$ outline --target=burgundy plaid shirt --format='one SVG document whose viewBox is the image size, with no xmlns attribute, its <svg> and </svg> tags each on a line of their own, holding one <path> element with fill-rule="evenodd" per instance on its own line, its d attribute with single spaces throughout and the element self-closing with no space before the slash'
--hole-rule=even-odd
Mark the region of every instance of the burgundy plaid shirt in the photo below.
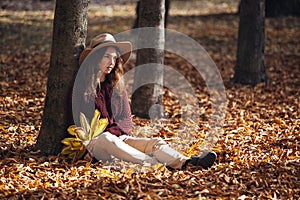
<svg viewBox="0 0 300 200">
<path fill-rule="evenodd" d="M 101 89 L 97 92 L 97 96 L 95 99 L 95 106 L 101 113 L 101 118 L 107 118 L 109 123 L 106 130 L 112 134 L 119 136 L 124 134 L 129 135 L 131 131 L 132 127 L 132 119 L 130 107 L 128 100 L 127 93 L 123 91 L 123 94 L 118 94 L 117 92 L 113 92 L 113 89 L 109 83 L 106 81 L 101 84 Z"/>
</svg>

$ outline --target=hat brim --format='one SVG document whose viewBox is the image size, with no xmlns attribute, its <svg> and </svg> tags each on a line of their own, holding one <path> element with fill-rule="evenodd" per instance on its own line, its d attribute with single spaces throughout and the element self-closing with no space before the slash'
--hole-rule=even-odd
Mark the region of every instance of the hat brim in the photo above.
<svg viewBox="0 0 300 200">
<path fill-rule="evenodd" d="M 98 51 L 98 50 L 109 46 L 116 47 L 120 50 L 121 56 L 123 60 L 124 64 L 129 60 L 132 50 L 132 46 L 130 42 L 129 42 L 123 41 L 125 42 L 107 42 L 99 45 L 92 49 L 90 48 L 86 48 L 81 54 L 79 60 L 80 65 L 81 65 L 83 61 L 87 58 L 90 53 Z"/>
</svg>

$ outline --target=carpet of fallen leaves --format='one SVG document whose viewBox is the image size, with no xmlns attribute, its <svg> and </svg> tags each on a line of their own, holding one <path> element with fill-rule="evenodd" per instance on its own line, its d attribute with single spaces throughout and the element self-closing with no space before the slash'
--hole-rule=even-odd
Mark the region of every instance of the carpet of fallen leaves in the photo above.
<svg viewBox="0 0 300 200">
<path fill-rule="evenodd" d="M 91 163 L 83 160 L 73 163 L 61 156 L 38 157 L 36 152 L 32 151 L 40 128 L 45 95 L 50 54 L 53 13 L 53 5 L 48 2 L 44 4 L 40 3 L 28 9 L 22 9 L 20 1 L 16 6 L 10 1 L 3 1 L 0 12 L 0 132 L 0 198 L 11 199 L 146 199 L 300 199 L 300 110 L 300 18 L 286 17 L 266 20 L 265 59 L 270 80 L 268 84 L 260 84 L 254 87 L 233 84 L 229 81 L 233 75 L 236 58 L 237 34 L 238 28 L 237 1 L 201 1 L 187 3 L 172 1 L 168 28 L 177 30 L 197 40 L 208 52 L 219 68 L 225 84 L 227 97 L 227 111 L 223 132 L 214 148 L 218 155 L 217 163 L 209 171 L 191 167 L 186 170 L 169 170 L 161 165 L 147 167 L 115 160 L 113 164 L 100 163 Z M 202 151 L 199 147 L 207 130 L 210 106 L 208 92 L 201 78 L 197 76 L 191 65 L 184 60 L 171 54 L 166 54 L 166 64 L 173 67 L 182 73 L 197 90 L 197 95 L 202 107 L 192 112 L 201 114 L 201 120 L 197 122 L 181 121 L 180 114 L 186 109 L 178 101 L 178 97 L 171 91 L 165 91 L 164 103 L 167 108 L 168 121 L 161 124 L 152 122 L 134 117 L 136 127 L 133 134 L 140 136 L 157 136 L 165 138 L 175 148 L 188 156 Z M 94 5 L 90 8 L 88 38 L 100 32 L 108 31 L 114 33 L 130 29 L 134 20 L 134 3 L 120 5 L 116 4 L 111 6 Z M 184 123 L 186 131 L 176 129 L 177 123 Z M 130 61 L 128 69 L 133 66 L 134 61 Z"/>
</svg>

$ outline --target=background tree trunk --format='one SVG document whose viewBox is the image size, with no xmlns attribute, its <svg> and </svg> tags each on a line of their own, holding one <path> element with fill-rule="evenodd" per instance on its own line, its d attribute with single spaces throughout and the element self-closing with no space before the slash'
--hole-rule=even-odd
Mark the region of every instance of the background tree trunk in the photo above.
<svg viewBox="0 0 300 200">
<path fill-rule="evenodd" d="M 46 155 L 52 155 L 57 154 L 61 151 L 62 145 L 60 141 L 66 137 L 66 131 L 68 126 L 73 123 L 72 114 L 72 106 L 71 93 L 76 75 L 79 68 L 78 58 L 84 46 L 86 37 L 87 27 L 87 18 L 88 0 L 57 0 L 56 2 L 55 15 L 53 25 L 53 37 L 49 70 L 48 75 L 47 92 L 45 102 L 44 111 L 42 119 L 42 124 L 35 148 L 37 150 L 41 150 L 41 154 Z"/>
<path fill-rule="evenodd" d="M 292 15 L 293 16 L 300 16 L 300 0 L 266 0 L 266 17 L 275 17 Z"/>
<path fill-rule="evenodd" d="M 165 8 L 164 23 L 164 27 L 167 27 L 169 13 L 170 5 L 170 0 L 165 0 Z M 139 17 L 140 13 L 139 15 L 140 9 L 140 1 L 137 1 L 136 6 L 136 17 L 133 27 L 133 29 L 140 27 L 138 26 L 139 24 Z"/>
<path fill-rule="evenodd" d="M 290 16 L 300 16 L 300 0 L 266 0 L 265 3 L 265 17 L 271 17 Z M 238 13 L 240 13 L 240 5 L 239 3 Z"/>
<path fill-rule="evenodd" d="M 157 65 L 153 66 L 147 66 L 147 70 L 136 68 L 133 88 L 137 88 L 132 96 L 131 108 L 132 106 L 132 113 L 140 117 L 147 118 L 160 117 L 164 116 L 164 110 L 162 106 L 162 95 L 163 91 L 162 87 L 163 83 L 163 68 L 162 66 L 164 58 L 164 42 L 165 40 L 164 31 L 165 1 L 166 0 L 141 0 L 140 5 L 139 28 L 150 27 L 156 27 L 158 28 L 156 32 L 150 31 L 146 34 L 145 31 L 140 32 L 138 42 L 142 44 L 149 42 L 154 43 L 155 48 L 151 49 L 138 49 L 137 54 L 137 58 L 136 67 L 144 64 L 157 63 Z M 136 87 L 142 85 L 143 80 L 141 79 L 146 79 L 155 83 L 156 84 L 147 84 L 140 87 Z"/>
<path fill-rule="evenodd" d="M 237 64 L 235 69 L 234 82 L 239 83 L 245 84 L 249 84 L 253 86 L 261 82 L 267 82 L 267 76 L 265 68 L 264 57 L 264 38 L 265 4 L 265 0 L 242 0 L 240 6 L 240 16 L 238 38 Z"/>
</svg>

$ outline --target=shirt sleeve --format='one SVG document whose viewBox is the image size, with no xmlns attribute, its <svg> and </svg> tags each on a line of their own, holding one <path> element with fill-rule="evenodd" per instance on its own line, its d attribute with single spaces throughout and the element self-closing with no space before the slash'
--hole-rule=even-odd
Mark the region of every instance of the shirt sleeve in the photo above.
<svg viewBox="0 0 300 200">
<path fill-rule="evenodd" d="M 119 101 L 119 103 L 115 102 L 115 105 L 117 105 L 117 107 L 115 107 L 115 111 L 112 113 L 116 113 L 116 116 L 114 116 L 114 123 L 112 123 L 109 127 L 108 125 L 107 131 L 117 136 L 124 135 L 122 134 L 130 135 L 132 128 L 132 117 L 131 112 L 130 105 L 128 101 L 128 97 L 126 92 L 124 92 L 119 98 L 115 98 Z"/>
</svg>

